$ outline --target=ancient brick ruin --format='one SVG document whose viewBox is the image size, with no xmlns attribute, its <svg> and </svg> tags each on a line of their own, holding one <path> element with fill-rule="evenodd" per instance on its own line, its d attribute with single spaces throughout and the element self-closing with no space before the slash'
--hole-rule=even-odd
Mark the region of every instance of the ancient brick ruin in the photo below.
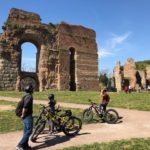
<svg viewBox="0 0 150 150">
<path fill-rule="evenodd" d="M 131 58 L 129 58 L 124 66 L 121 67 L 120 63 L 117 62 L 117 64 L 114 69 L 115 86 L 118 92 L 119 91 L 123 90 L 124 85 L 125 86 L 129 86 L 129 85 L 133 88 L 131 89 L 138 90 L 140 88 L 146 89 L 147 85 L 150 84 L 150 66 L 148 66 L 146 67 L 146 71 L 138 70 L 136 69 L 136 65 L 133 59 Z"/>
<path fill-rule="evenodd" d="M 16 9 L 12 8 L 8 17 L 8 18 L 3 27 L 4 32 L 0 36 L 0 90 L 20 90 L 24 88 L 25 84 L 32 82 L 35 86 L 36 90 L 42 91 L 47 89 L 70 90 L 74 91 L 79 90 L 98 90 L 98 58 L 96 40 L 95 41 L 96 36 L 95 31 L 89 29 L 82 26 L 72 25 L 64 23 L 57 24 L 55 25 L 51 23 L 47 24 L 42 23 L 39 15 L 34 13 Z M 34 44 L 37 48 L 36 61 L 36 72 L 25 72 L 21 71 L 21 57 L 22 53 L 21 46 L 25 42 L 30 42 Z"/>
</svg>

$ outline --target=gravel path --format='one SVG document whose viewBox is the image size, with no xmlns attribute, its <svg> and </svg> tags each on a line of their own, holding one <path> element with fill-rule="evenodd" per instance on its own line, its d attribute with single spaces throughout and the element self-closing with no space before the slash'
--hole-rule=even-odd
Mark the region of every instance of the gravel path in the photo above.
<svg viewBox="0 0 150 150">
<path fill-rule="evenodd" d="M 122 109 L 116 108 L 116 109 L 122 117 L 123 117 L 121 121 L 116 124 L 99 123 L 95 124 L 83 125 L 82 129 L 78 135 L 72 138 L 67 137 L 62 133 L 54 135 L 42 134 L 39 138 L 37 143 L 34 143 L 30 142 L 30 144 L 33 148 L 33 150 L 54 150 L 59 149 L 65 147 L 73 146 L 77 146 L 85 144 L 90 144 L 96 142 L 106 142 L 110 141 L 123 139 L 138 138 L 150 137 L 150 122 L 149 115 L 150 117 L 150 112 L 133 110 Z M 18 131 L 19 132 L 14 132 L 10 133 L 0 134 L 0 150 L 14 150 L 16 144 L 22 136 L 22 132 Z M 61 106 L 73 107 L 78 108 L 87 108 L 87 105 L 72 104 L 60 103 Z M 18 101 L 18 99 L 14 98 L 6 98 L 0 97 L 0 99 L 12 101 Z M 47 101 L 37 101 L 39 100 L 33 102 L 38 103 L 43 103 L 47 104 Z"/>
</svg>

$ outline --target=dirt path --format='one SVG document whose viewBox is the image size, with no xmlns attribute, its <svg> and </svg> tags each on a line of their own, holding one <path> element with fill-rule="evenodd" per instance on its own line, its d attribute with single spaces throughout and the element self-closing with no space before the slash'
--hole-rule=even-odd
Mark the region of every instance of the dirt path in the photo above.
<svg viewBox="0 0 150 150">
<path fill-rule="evenodd" d="M 88 107 L 89 105 L 76 104 L 72 103 L 57 102 L 57 105 L 60 105 L 62 107 L 77 108 L 79 108 L 84 109 Z M 12 102 L 17 102 L 21 99 L 17 98 L 7 97 L 0 96 L 0 101 L 3 100 L 9 101 Z M 33 100 L 34 104 L 42 104 L 47 105 L 48 103 L 48 101 L 44 100 L 34 100 L 34 102 Z"/>
<path fill-rule="evenodd" d="M 10 105 L 0 105 L 0 111 L 8 110 L 12 110 L 16 108 Z"/>
<path fill-rule="evenodd" d="M 30 142 L 30 144 L 33 148 L 33 150 L 50 150 L 48 149 L 54 150 L 59 149 L 65 147 L 73 146 L 77 146 L 85 144 L 88 144 L 96 142 L 104 142 L 123 139 L 138 138 L 146 137 L 150 137 L 150 122 L 149 115 L 150 117 L 150 112 L 132 110 L 122 109 L 118 109 L 117 107 L 117 110 L 122 118 L 123 116 L 122 122 L 113 125 L 104 123 L 100 123 L 87 125 L 84 125 L 78 136 L 73 137 L 75 138 L 70 138 L 66 137 L 63 133 L 49 136 L 51 135 L 45 134 L 41 135 L 39 139 L 38 138 L 38 143 L 34 143 Z M 14 150 L 15 148 L 16 143 L 18 142 L 22 135 L 22 132 L 14 132 L 10 133 L 0 134 L 0 150 Z M 88 107 L 84 105 L 80 105 L 76 104 L 75 107 L 83 108 Z M 65 107 L 65 103 L 60 103 L 63 104 Z M 69 104 L 70 107 L 73 104 Z M 10 97 L 9 100 L 11 100 Z M 37 102 L 40 103 L 40 101 Z"/>
</svg>

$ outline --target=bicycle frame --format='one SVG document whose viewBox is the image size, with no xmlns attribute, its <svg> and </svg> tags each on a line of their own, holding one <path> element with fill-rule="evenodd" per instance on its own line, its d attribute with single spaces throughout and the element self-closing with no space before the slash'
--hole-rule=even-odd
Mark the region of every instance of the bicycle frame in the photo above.
<svg viewBox="0 0 150 150">
<path fill-rule="evenodd" d="M 95 103 L 90 100 L 88 101 L 92 104 L 91 105 L 89 108 L 90 110 L 94 109 L 97 115 L 103 114 L 103 108 L 99 106 L 99 105 Z"/>
<path fill-rule="evenodd" d="M 46 108 L 50 107 L 48 106 L 41 105 L 41 110 L 40 114 L 37 119 L 35 123 L 35 127 L 39 122 L 40 120 L 40 123 L 45 123 L 48 121 L 46 120 L 51 120 L 55 125 L 60 127 L 60 128 L 68 121 L 70 116 L 64 115 L 62 115 L 62 116 L 57 113 L 60 111 L 62 110 L 60 110 L 56 111 L 55 115 L 53 114 Z"/>
<path fill-rule="evenodd" d="M 41 111 L 34 125 L 34 126 L 38 125 L 39 121 L 41 122 L 45 122 L 45 124 L 47 119 L 48 121 L 48 118 L 46 116 L 46 112 L 45 111 L 49 112 L 48 111 L 46 108 L 48 107 L 44 107 L 46 106 L 40 104 L 41 106 Z M 44 118 L 43 119 L 43 117 L 44 117 Z"/>
</svg>

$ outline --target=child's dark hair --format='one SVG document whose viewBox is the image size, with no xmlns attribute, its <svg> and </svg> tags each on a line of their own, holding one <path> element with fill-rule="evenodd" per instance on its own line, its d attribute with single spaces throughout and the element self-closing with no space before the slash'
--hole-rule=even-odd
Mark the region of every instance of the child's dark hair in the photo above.
<svg viewBox="0 0 150 150">
<path fill-rule="evenodd" d="M 108 91 L 105 89 L 101 92 L 104 93 Z"/>
</svg>

